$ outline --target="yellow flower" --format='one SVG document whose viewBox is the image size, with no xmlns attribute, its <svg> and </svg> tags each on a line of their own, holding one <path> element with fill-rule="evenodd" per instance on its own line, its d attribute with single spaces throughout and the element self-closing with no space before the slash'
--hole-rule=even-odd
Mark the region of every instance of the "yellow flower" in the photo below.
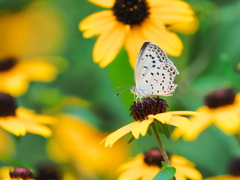
<svg viewBox="0 0 240 180">
<path fill-rule="evenodd" d="M 230 165 L 228 169 L 229 173 L 229 175 L 225 175 L 217 176 L 209 178 L 204 179 L 207 180 L 240 180 L 240 158 L 238 157 L 236 157 L 230 161 Z"/>
<path fill-rule="evenodd" d="M 120 166 L 119 170 L 120 174 L 118 178 L 118 180 L 134 180 L 138 179 L 147 180 L 152 180 L 162 168 L 161 163 L 161 161 L 163 161 L 160 150 L 156 149 L 153 149 L 143 154 L 138 155 L 130 161 Z M 202 179 L 202 176 L 199 171 L 198 171 L 194 168 L 194 164 L 183 157 L 175 155 L 171 156 L 170 157 L 171 166 L 172 166 L 176 168 L 176 172 L 175 176 L 177 180 L 185 180 L 189 179 L 200 180 Z"/>
<path fill-rule="evenodd" d="M 167 27 L 177 24 L 192 22 L 195 22 L 194 17 L 194 13 L 190 6 L 186 2 L 179 0 L 112 0 L 88 0 L 91 2 L 105 8 L 111 8 L 110 10 L 106 10 L 92 14 L 80 22 L 79 28 L 83 33 L 83 37 L 88 38 L 96 35 L 99 36 L 93 48 L 93 58 L 94 62 L 99 63 L 99 67 L 104 67 L 111 63 L 116 56 L 124 44 L 130 59 L 130 63 L 132 67 L 135 67 L 136 60 L 140 47 L 144 41 L 150 41 L 158 45 L 168 54 L 174 56 L 178 56 L 181 54 L 183 47 L 181 40 L 175 33 L 170 31 Z"/>
<path fill-rule="evenodd" d="M 52 132 L 50 128 L 45 125 L 50 125 L 56 122 L 56 119 L 52 117 L 44 115 L 39 115 L 34 113 L 34 111 L 30 110 L 20 107 L 17 108 L 14 98 L 7 94 L 1 93 L 0 94 L 0 127 L 5 130 L 17 136 L 24 135 L 28 132 L 30 133 L 37 134 L 41 135 L 45 137 L 48 137 L 52 135 Z"/>
<path fill-rule="evenodd" d="M 30 81 L 38 81 L 49 82 L 53 80 L 57 73 L 57 69 L 48 61 L 53 59 L 53 57 L 46 57 L 46 53 L 52 53 L 59 45 L 62 38 L 63 30 L 62 31 L 60 20 L 58 20 L 57 13 L 41 2 L 36 1 L 22 11 L 15 13 L 10 13 L 2 12 L 0 19 L 0 76 L 1 82 L 0 87 L 0 91 L 7 92 L 15 96 L 21 95 L 27 91 Z"/>
<path fill-rule="evenodd" d="M 181 129 L 177 128 L 173 131 L 172 135 L 173 139 L 178 139 L 181 135 L 185 140 L 190 141 L 196 139 L 200 134 L 203 131 L 212 124 L 214 124 L 224 132 L 228 134 L 232 134 L 239 133 L 240 127 L 240 92 L 236 96 L 232 89 L 228 89 L 224 90 L 219 90 L 212 93 L 207 96 L 205 100 L 208 106 L 204 106 L 198 109 L 199 115 L 195 116 L 190 119 L 191 122 L 189 127 L 183 131 Z"/>
<path fill-rule="evenodd" d="M 140 102 L 135 101 L 133 106 L 131 108 L 131 114 L 136 121 L 129 124 L 117 130 L 106 137 L 102 142 L 104 142 L 106 148 L 107 146 L 112 147 L 115 142 L 126 134 L 131 133 L 135 139 L 138 139 L 140 135 L 145 136 L 148 130 L 150 124 L 154 122 L 155 121 L 157 121 L 163 124 L 166 124 L 179 127 L 183 129 L 184 129 L 190 124 L 189 120 L 185 117 L 179 116 L 182 115 L 194 115 L 198 114 L 196 112 L 188 111 L 176 111 L 166 112 L 166 109 L 167 105 L 165 101 L 161 99 L 157 98 L 147 98 Z M 157 113 L 155 115 L 151 114 L 156 111 Z M 160 108 L 160 112 L 157 112 L 158 111 Z"/>
<path fill-rule="evenodd" d="M 48 147 L 48 151 L 52 159 L 60 163 L 69 164 L 73 166 L 80 173 L 77 175 L 83 175 L 89 177 L 93 177 L 97 175 L 114 178 L 117 167 L 125 161 L 128 156 L 129 152 L 128 147 L 125 143 L 120 143 L 113 149 L 107 149 L 99 143 L 106 135 L 106 133 L 101 132 L 86 122 L 82 119 L 74 116 L 65 114 L 62 114 L 57 117 L 61 120 L 53 126 L 54 133 L 52 137 L 49 141 Z"/>
<path fill-rule="evenodd" d="M 25 168 L 20 167 L 16 168 L 10 167 L 1 167 L 0 170 L 0 179 L 3 180 L 36 180 L 33 177 L 33 175 L 31 171 Z"/>
</svg>

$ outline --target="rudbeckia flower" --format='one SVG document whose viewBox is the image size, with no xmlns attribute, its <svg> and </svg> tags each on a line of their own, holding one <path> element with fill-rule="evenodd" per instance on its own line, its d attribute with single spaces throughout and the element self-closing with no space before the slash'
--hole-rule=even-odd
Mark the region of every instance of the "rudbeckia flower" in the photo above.
<svg viewBox="0 0 240 180">
<path fill-rule="evenodd" d="M 229 170 L 228 168 L 229 172 L 229 175 L 225 175 L 217 176 L 205 179 L 206 180 L 240 180 L 240 158 L 234 158 L 230 163 Z"/>
<path fill-rule="evenodd" d="M 34 113 L 34 111 L 26 109 L 21 107 L 17 107 L 16 103 L 13 97 L 8 94 L 2 93 L 0 93 L 0 127 L 5 130 L 17 136 L 25 135 L 27 132 L 40 135 L 47 137 L 51 136 L 52 132 L 50 128 L 45 125 L 51 125 L 56 122 L 56 119 L 52 117 L 44 115 L 39 115 Z"/>
<path fill-rule="evenodd" d="M 35 180 L 33 176 L 33 173 L 29 170 L 25 168 L 21 167 L 14 168 L 10 167 L 4 167 L 0 168 L 0 179 L 3 180 Z"/>
<path fill-rule="evenodd" d="M 83 37 L 88 38 L 96 35 L 99 36 L 93 48 L 93 58 L 94 62 L 99 63 L 99 67 L 104 67 L 111 63 L 124 44 L 130 59 L 130 63 L 134 68 L 139 48 L 144 41 L 150 41 L 159 45 L 168 54 L 172 56 L 179 56 L 183 50 L 183 45 L 179 37 L 174 32 L 170 31 L 170 26 L 177 24 L 179 25 L 190 22 L 195 22 L 194 13 L 190 6 L 186 2 L 179 0 L 107 0 L 109 1 L 101 0 L 88 0 L 91 2 L 102 7 L 111 9 L 95 13 L 89 16 L 80 22 L 79 28 L 83 33 Z"/>
<path fill-rule="evenodd" d="M 150 124 L 154 122 L 154 121 L 158 121 L 159 123 L 166 124 L 178 127 L 184 129 L 190 124 L 189 120 L 185 117 L 179 116 L 182 115 L 194 115 L 198 114 L 196 112 L 188 111 L 174 111 L 166 112 L 166 108 L 169 107 L 163 99 L 155 98 L 147 98 L 143 100 L 142 101 L 142 102 L 135 101 L 130 110 L 131 110 L 130 116 L 131 114 L 135 120 L 135 122 L 133 122 L 117 130 L 106 137 L 102 142 L 104 142 L 106 148 L 107 146 L 112 147 L 113 144 L 119 139 L 125 135 L 129 133 L 131 133 L 135 139 L 138 139 L 140 135 L 145 136 L 148 130 Z"/>
<path fill-rule="evenodd" d="M 134 180 L 138 179 L 145 180 L 152 180 L 162 168 L 161 161 L 163 161 L 163 157 L 160 150 L 158 149 L 152 149 L 147 152 L 143 154 L 138 155 L 130 161 L 120 166 L 119 170 L 120 176 L 119 174 L 118 180 Z M 194 168 L 194 164 L 183 157 L 175 155 L 173 155 L 169 157 L 171 164 L 171 166 L 176 168 L 176 172 L 175 176 L 177 180 L 188 180 L 186 179 L 202 180 L 202 176 L 200 172 Z"/>
<path fill-rule="evenodd" d="M 15 12 L 17 13 L 2 12 L 0 18 L 0 42 L 1 40 L 0 49 L 0 78 L 1 82 L 0 87 L 0 91 L 7 92 L 15 96 L 21 95 L 26 92 L 31 81 L 51 82 L 56 77 L 57 69 L 50 61 L 55 60 L 59 60 L 54 57 L 46 56 L 47 54 L 52 53 L 58 48 L 62 37 L 63 31 L 61 23 L 57 16 L 57 14 L 53 9 L 47 8 L 46 4 L 38 1 L 25 8 L 23 11 Z"/>
<path fill-rule="evenodd" d="M 172 135 L 173 139 L 177 139 L 181 136 L 186 140 L 190 141 L 196 139 L 200 134 L 202 132 L 208 127 L 212 124 L 216 125 L 220 129 L 227 134 L 232 134 L 239 133 L 240 127 L 240 92 L 236 95 L 232 89 L 221 89 L 223 90 L 218 90 L 206 96 L 205 100 L 206 106 L 201 107 L 196 111 L 200 114 L 189 119 L 191 122 L 189 127 L 183 131 L 181 129 L 177 128 L 173 131 Z"/>
<path fill-rule="evenodd" d="M 48 151 L 51 158 L 57 162 L 70 165 L 70 167 L 75 168 L 79 172 L 78 176 L 93 177 L 98 175 L 106 177 L 110 179 L 115 179 L 115 173 L 120 164 L 122 164 L 127 158 L 129 154 L 129 150 L 127 145 L 125 143 L 121 142 L 112 149 L 107 149 L 99 143 L 106 135 L 106 133 L 101 132 L 81 118 L 74 116 L 65 114 L 61 114 L 57 116 L 59 120 L 53 127 L 53 136 L 49 140 L 48 147 Z"/>
</svg>

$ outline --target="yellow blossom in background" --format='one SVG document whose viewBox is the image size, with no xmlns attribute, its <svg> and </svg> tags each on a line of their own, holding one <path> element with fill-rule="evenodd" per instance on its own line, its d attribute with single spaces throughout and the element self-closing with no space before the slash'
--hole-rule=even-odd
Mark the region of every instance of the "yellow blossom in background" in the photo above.
<svg viewBox="0 0 240 180">
<path fill-rule="evenodd" d="M 92 14 L 80 22 L 79 28 L 83 33 L 83 38 L 89 38 L 95 36 L 99 36 L 93 48 L 93 58 L 94 62 L 99 64 L 100 67 L 105 67 L 112 62 L 119 52 L 122 47 L 125 46 L 129 57 L 131 66 L 135 67 L 136 60 L 140 47 L 144 41 L 150 41 L 158 45 L 168 54 L 172 56 L 180 56 L 183 49 L 183 44 L 177 34 L 171 31 L 171 26 L 176 24 L 186 26 L 185 22 L 190 24 L 186 25 L 190 28 L 185 28 L 189 33 L 189 29 L 193 29 L 191 32 L 195 31 L 197 27 L 195 21 L 194 13 L 190 6 L 186 2 L 179 0 L 141 0 L 137 1 L 129 0 L 88 0 L 91 2 L 99 6 L 106 8 L 112 8 L 109 10 L 105 10 Z"/>
<path fill-rule="evenodd" d="M 119 143 L 114 149 L 107 149 L 99 143 L 106 135 L 106 133 L 101 132 L 90 125 L 80 118 L 70 115 L 62 114 L 58 116 L 60 120 L 54 127 L 54 133 L 53 137 L 49 140 L 48 151 L 52 159 L 58 162 L 72 164 L 76 168 L 80 175 L 90 177 L 94 177 L 98 175 L 108 177 L 113 177 L 118 166 L 125 161 L 129 154 L 127 145 L 123 143 Z"/>
<path fill-rule="evenodd" d="M 5 130 L 17 136 L 22 136 L 26 134 L 27 132 L 40 135 L 46 137 L 48 137 L 52 135 L 52 131 L 51 130 L 47 125 L 52 125 L 57 122 L 56 118 L 44 115 L 35 114 L 35 112 L 21 107 L 17 107 L 16 103 L 13 97 L 12 97 L 8 94 L 0 93 L 0 127 Z"/>
<path fill-rule="evenodd" d="M 119 174 L 118 180 L 134 180 L 138 179 L 145 180 L 152 180 L 158 173 L 161 169 L 160 165 L 162 160 L 158 156 L 155 160 L 156 152 L 161 150 L 154 150 L 155 151 L 153 156 L 146 154 L 140 154 L 128 162 L 120 166 L 119 170 L 120 176 Z M 177 180 L 186 180 L 191 179 L 198 180 L 202 180 L 202 176 L 200 172 L 194 168 L 194 164 L 183 157 L 175 155 L 171 156 L 170 157 L 171 166 L 172 166 L 176 168 L 176 172 L 175 176 Z M 152 150 L 151 150 L 147 152 L 151 152 Z"/>
<path fill-rule="evenodd" d="M 8 92 L 13 95 L 20 95 L 26 92 L 31 81 L 37 81 L 50 82 L 55 78 L 58 71 L 50 61 L 56 60 L 56 57 L 45 56 L 53 52 L 58 48 L 63 36 L 63 29 L 59 18 L 54 10 L 46 6 L 46 1 L 36 1 L 25 9 L 19 12 L 13 13 L 9 13 L 5 12 L 1 14 L 0 19 L 0 75 L 1 82 L 0 87 L 0 91 Z"/>
<path fill-rule="evenodd" d="M 173 139 L 177 139 L 181 136 L 186 140 L 188 141 L 195 140 L 201 133 L 202 132 L 212 124 L 214 124 L 220 129 L 227 134 L 234 134 L 239 133 L 240 129 L 240 93 L 239 93 L 235 96 L 230 88 L 226 90 L 222 90 L 216 91 L 216 95 L 221 96 L 218 98 L 222 98 L 221 104 L 222 105 L 218 106 L 219 99 L 217 102 L 216 100 L 217 105 L 213 107 L 203 106 L 196 111 L 200 114 L 191 118 L 190 119 L 191 122 L 189 127 L 186 130 L 182 131 L 181 129 L 177 128 L 173 131 L 172 136 Z M 227 100 L 227 104 L 224 104 L 226 100 Z"/>
</svg>

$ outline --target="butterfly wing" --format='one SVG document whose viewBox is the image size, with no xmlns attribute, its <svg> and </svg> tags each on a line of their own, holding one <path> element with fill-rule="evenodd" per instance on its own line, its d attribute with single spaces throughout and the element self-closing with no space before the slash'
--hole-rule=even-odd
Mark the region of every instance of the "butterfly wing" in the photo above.
<svg viewBox="0 0 240 180">
<path fill-rule="evenodd" d="M 153 43 L 149 42 L 145 42 L 142 47 L 139 54 L 138 59 L 136 66 L 135 73 L 135 77 L 136 89 L 142 93 L 139 93 L 145 96 L 150 95 L 171 95 L 171 94 L 175 89 L 177 85 L 173 83 L 175 76 L 179 73 L 176 68 L 173 64 L 171 60 L 167 57 L 166 53 L 159 47 Z"/>
</svg>

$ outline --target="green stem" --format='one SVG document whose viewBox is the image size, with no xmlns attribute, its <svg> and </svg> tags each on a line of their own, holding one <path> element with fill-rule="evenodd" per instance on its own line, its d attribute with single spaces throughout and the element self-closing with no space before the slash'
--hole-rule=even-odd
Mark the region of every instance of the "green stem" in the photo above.
<svg viewBox="0 0 240 180">
<path fill-rule="evenodd" d="M 160 150 L 162 152 L 163 158 L 166 163 L 171 166 L 170 161 L 168 157 L 167 153 L 161 140 L 160 136 L 156 127 L 155 123 L 154 121 L 151 125 L 152 128 L 156 139 Z"/>
<path fill-rule="evenodd" d="M 162 142 L 158 131 L 156 127 L 156 125 L 154 121 L 151 125 L 152 128 L 156 139 L 160 150 L 162 153 L 164 161 L 170 166 L 171 166 L 169 158 Z M 174 178 L 173 176 L 172 180 L 176 180 L 175 176 Z"/>
</svg>

